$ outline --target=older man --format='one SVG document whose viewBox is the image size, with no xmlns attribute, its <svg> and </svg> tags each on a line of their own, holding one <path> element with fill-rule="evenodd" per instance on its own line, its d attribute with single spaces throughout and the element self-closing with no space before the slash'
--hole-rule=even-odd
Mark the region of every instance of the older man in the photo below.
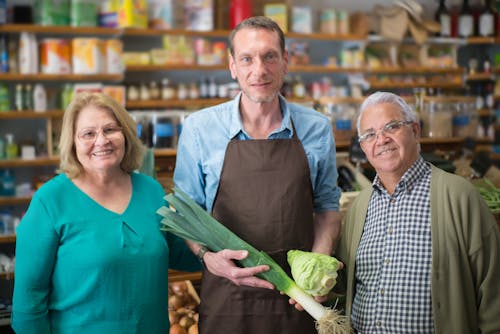
<svg viewBox="0 0 500 334">
<path fill-rule="evenodd" d="M 397 94 L 378 92 L 369 96 L 361 106 L 357 124 L 361 147 L 377 173 L 372 187 L 361 192 L 349 209 L 337 255 L 346 264 L 347 272 L 346 311 L 355 330 L 360 333 L 500 333 L 500 234 L 492 214 L 472 184 L 461 177 L 447 173 L 424 161 L 420 154 L 420 128 L 416 113 Z"/>
</svg>

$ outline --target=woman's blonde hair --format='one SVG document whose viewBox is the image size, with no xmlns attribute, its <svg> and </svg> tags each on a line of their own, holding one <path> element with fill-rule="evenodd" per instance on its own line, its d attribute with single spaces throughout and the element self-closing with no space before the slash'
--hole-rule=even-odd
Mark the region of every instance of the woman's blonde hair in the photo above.
<svg viewBox="0 0 500 334">
<path fill-rule="evenodd" d="M 60 158 L 59 172 L 63 172 L 70 178 L 76 178 L 85 170 L 77 158 L 75 146 L 75 133 L 76 121 L 80 112 L 86 107 L 91 106 L 107 111 L 116 119 L 117 123 L 122 129 L 125 140 L 125 153 L 120 166 L 125 172 L 130 173 L 139 168 L 142 163 L 145 149 L 137 134 L 136 123 L 124 107 L 109 96 L 101 93 L 95 93 L 83 92 L 76 95 L 65 111 L 63 118 L 61 133 L 59 144 Z"/>
</svg>

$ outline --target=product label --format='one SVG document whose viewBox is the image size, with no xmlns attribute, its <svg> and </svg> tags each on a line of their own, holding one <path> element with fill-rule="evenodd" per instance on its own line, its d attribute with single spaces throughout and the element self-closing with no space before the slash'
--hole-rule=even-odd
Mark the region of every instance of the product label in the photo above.
<svg viewBox="0 0 500 334">
<path fill-rule="evenodd" d="M 447 14 L 441 14 L 440 16 L 440 20 L 441 28 L 440 35 L 444 37 L 448 37 L 451 36 L 451 19 L 449 15 Z"/>
<path fill-rule="evenodd" d="M 479 25 L 479 35 L 482 36 L 492 36 L 494 32 L 494 18 L 492 14 L 490 13 L 486 13 L 480 16 Z"/>
<path fill-rule="evenodd" d="M 461 15 L 459 18 L 459 36 L 464 37 L 468 37 L 472 35 L 473 31 L 473 19 L 472 15 Z"/>
</svg>

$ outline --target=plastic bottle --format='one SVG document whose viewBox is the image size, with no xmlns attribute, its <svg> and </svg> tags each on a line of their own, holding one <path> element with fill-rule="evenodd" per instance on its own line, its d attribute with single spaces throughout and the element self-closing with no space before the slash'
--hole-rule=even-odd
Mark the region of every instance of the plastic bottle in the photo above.
<svg viewBox="0 0 500 334">
<path fill-rule="evenodd" d="M 1 175 L 2 193 L 3 196 L 14 196 L 15 194 L 15 177 L 13 172 L 9 169 L 5 169 Z"/>
<path fill-rule="evenodd" d="M 8 44 L 6 35 L 0 35 L 0 71 L 1 73 L 5 73 L 9 72 L 9 65 L 8 48 Z"/>
<path fill-rule="evenodd" d="M 2 83 L 0 83 L 0 112 L 6 112 L 10 111 L 10 102 L 9 89 L 7 85 Z"/>
<path fill-rule="evenodd" d="M 5 142 L 1 137 L 0 140 L 0 160 L 4 160 L 6 157 L 5 152 L 6 154 L 5 149 Z"/>
<path fill-rule="evenodd" d="M 9 159 L 14 159 L 18 157 L 18 147 L 16 143 L 14 141 L 14 135 L 10 133 L 9 133 L 5 135 L 6 137 L 6 149 L 5 147 L 6 154 L 6 158 Z"/>
<path fill-rule="evenodd" d="M 22 84 L 18 84 L 16 85 L 15 96 L 15 108 L 17 111 L 21 111 L 24 110 L 24 103 L 23 98 L 24 100 L 23 92 L 23 88 Z"/>
<path fill-rule="evenodd" d="M 38 83 L 34 85 L 33 96 L 33 103 L 34 111 L 37 112 L 45 112 L 47 109 L 47 97 L 45 89 L 43 85 L 39 83 Z"/>
<path fill-rule="evenodd" d="M 24 96 L 23 99 L 24 105 L 23 110 L 28 110 L 32 111 L 34 109 L 33 102 L 33 91 L 32 86 L 31 84 L 27 84 L 23 92 Z"/>
</svg>

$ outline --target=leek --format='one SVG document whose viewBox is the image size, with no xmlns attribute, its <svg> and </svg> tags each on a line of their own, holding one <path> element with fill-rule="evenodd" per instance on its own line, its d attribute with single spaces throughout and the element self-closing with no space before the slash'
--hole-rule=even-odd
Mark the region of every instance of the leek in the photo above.
<svg viewBox="0 0 500 334">
<path fill-rule="evenodd" d="M 214 218 L 180 189 L 174 188 L 174 193 L 167 194 L 165 198 L 171 207 L 162 207 L 156 212 L 163 217 L 161 229 L 209 248 L 213 253 L 224 249 L 241 250 L 247 250 L 249 255 L 244 259 L 239 261 L 243 266 L 248 267 L 260 265 L 268 265 L 271 269 L 256 276 L 268 281 L 274 285 L 276 289 L 284 293 L 299 303 L 316 321 L 316 328 L 319 334 L 351 333 L 351 331 L 347 317 L 339 314 L 336 310 L 324 307 L 308 294 L 303 291 L 270 256 L 263 251 L 259 251 L 249 244 L 241 239 Z"/>
</svg>

